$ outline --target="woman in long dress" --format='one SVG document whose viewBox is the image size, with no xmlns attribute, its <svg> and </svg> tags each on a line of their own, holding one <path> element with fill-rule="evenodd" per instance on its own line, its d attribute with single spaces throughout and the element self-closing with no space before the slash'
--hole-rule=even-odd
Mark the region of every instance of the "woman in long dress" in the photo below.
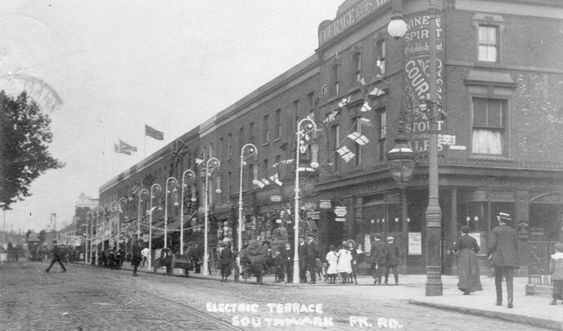
<svg viewBox="0 0 563 331">
<path fill-rule="evenodd" d="M 472 292 L 483 290 L 480 280 L 480 272 L 476 254 L 479 252 L 480 248 L 475 239 L 469 235 L 469 227 L 465 225 L 462 229 L 462 235 L 455 243 L 453 249 L 457 253 L 458 265 L 458 273 L 459 277 L 458 288 L 462 291 L 464 295 L 468 295 Z"/>
<path fill-rule="evenodd" d="M 329 247 L 329 251 L 326 256 L 326 260 L 328 264 L 328 267 L 326 272 L 329 277 L 329 283 L 330 283 L 334 284 L 336 280 L 336 276 L 338 272 L 337 269 L 338 259 L 335 247 L 334 245 L 330 245 Z"/>
<path fill-rule="evenodd" d="M 346 283 L 348 278 L 348 275 L 352 273 L 352 266 L 351 268 L 352 256 L 350 252 L 350 251 L 343 246 L 339 246 L 337 253 L 338 262 L 337 263 L 337 272 L 341 274 L 342 279 L 342 283 Z"/>
</svg>

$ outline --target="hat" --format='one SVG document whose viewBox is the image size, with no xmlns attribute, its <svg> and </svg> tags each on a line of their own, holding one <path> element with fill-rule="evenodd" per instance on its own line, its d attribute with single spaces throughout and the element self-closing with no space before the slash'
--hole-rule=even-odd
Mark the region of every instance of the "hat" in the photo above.
<svg viewBox="0 0 563 331">
<path fill-rule="evenodd" d="M 386 239 L 389 241 L 393 241 L 394 239 L 394 237 L 392 236 L 388 236 Z"/>
<path fill-rule="evenodd" d="M 57 243 L 57 240 L 53 240 L 52 243 L 55 244 Z"/>
<path fill-rule="evenodd" d="M 563 252 L 563 243 L 559 242 L 554 245 L 554 246 L 557 251 L 562 252 Z"/>
<path fill-rule="evenodd" d="M 507 213 L 501 212 L 500 211 L 497 217 L 499 221 L 511 221 L 511 215 Z"/>
</svg>

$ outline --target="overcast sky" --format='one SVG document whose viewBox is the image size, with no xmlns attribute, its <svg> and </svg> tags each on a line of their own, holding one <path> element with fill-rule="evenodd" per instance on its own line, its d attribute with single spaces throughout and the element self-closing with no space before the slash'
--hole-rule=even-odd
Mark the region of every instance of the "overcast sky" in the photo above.
<svg viewBox="0 0 563 331">
<path fill-rule="evenodd" d="M 2 2 L 0 16 L 0 76 L 34 77 L 47 84 L 60 96 L 63 104 L 50 112 L 54 140 L 50 149 L 55 157 L 66 163 L 66 168 L 48 171 L 31 185 L 32 197 L 13 205 L 13 210 L 6 212 L 6 228 L 24 231 L 32 229 L 37 231 L 49 227 L 49 213 L 57 213 L 57 228 L 72 222 L 75 204 L 81 192 L 96 198 L 100 186 L 163 146 L 313 54 L 317 44 L 317 27 L 324 19 L 333 19 L 342 0 L 293 0 L 275 1 L 253 0 L 169 0 L 165 1 L 145 0 L 11 0 Z M 113 152 L 113 145 L 119 138 L 138 148 L 139 152 L 130 156 Z M 158 141 L 144 137 L 144 123 L 164 132 L 165 141 Z M 0 79 L 0 88 L 10 89 L 10 85 Z"/>
</svg>

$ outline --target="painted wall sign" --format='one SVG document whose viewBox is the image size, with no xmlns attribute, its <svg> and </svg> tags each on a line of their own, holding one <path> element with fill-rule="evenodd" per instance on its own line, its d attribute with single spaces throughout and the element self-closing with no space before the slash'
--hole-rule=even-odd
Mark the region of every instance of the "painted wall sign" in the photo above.
<svg viewBox="0 0 563 331">
<path fill-rule="evenodd" d="M 337 217 L 342 217 L 346 216 L 347 212 L 347 208 L 344 206 L 335 206 L 334 213 L 335 213 Z"/>
<path fill-rule="evenodd" d="M 380 9 L 382 6 L 391 1 L 392 0 L 364 0 L 343 14 L 337 17 L 332 21 L 327 24 L 323 25 L 319 28 L 319 46 L 321 46 L 334 38 L 357 23 L 370 14 Z"/>
<path fill-rule="evenodd" d="M 319 205 L 320 209 L 330 209 L 332 207 L 331 202 L 330 200 L 320 200 Z"/>
<path fill-rule="evenodd" d="M 430 100 L 430 84 L 429 80 L 430 74 L 430 16 L 426 13 L 420 13 L 406 18 L 408 30 L 404 38 L 405 42 L 404 54 L 406 59 L 404 76 L 406 89 L 404 102 L 407 109 L 406 130 L 413 144 L 415 152 L 422 153 L 427 151 L 429 146 L 429 136 L 430 120 L 428 114 L 430 109 L 425 100 Z M 436 84 L 437 98 L 436 102 L 442 104 L 444 92 L 443 70 L 444 44 L 441 21 L 441 17 L 439 14 L 436 20 L 436 65 L 437 77 Z M 445 123 L 438 119 L 438 131 L 443 131 Z M 442 150 L 443 146 L 439 143 L 438 150 Z"/>
</svg>

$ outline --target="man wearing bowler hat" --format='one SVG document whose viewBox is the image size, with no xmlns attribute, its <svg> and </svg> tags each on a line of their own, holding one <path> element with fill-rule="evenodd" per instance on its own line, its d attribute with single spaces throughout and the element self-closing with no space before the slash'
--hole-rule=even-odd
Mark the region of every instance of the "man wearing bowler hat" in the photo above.
<svg viewBox="0 0 563 331">
<path fill-rule="evenodd" d="M 510 214 L 502 212 L 500 212 L 497 217 L 499 225 L 491 231 L 488 247 L 488 254 L 494 268 L 496 293 L 497 297 L 496 303 L 497 307 L 502 305 L 502 284 L 503 276 L 506 280 L 507 292 L 507 308 L 513 308 L 513 281 L 515 270 L 519 267 L 518 260 L 518 255 L 517 250 L 518 244 L 517 231 L 506 224 L 512 221 Z"/>
</svg>

